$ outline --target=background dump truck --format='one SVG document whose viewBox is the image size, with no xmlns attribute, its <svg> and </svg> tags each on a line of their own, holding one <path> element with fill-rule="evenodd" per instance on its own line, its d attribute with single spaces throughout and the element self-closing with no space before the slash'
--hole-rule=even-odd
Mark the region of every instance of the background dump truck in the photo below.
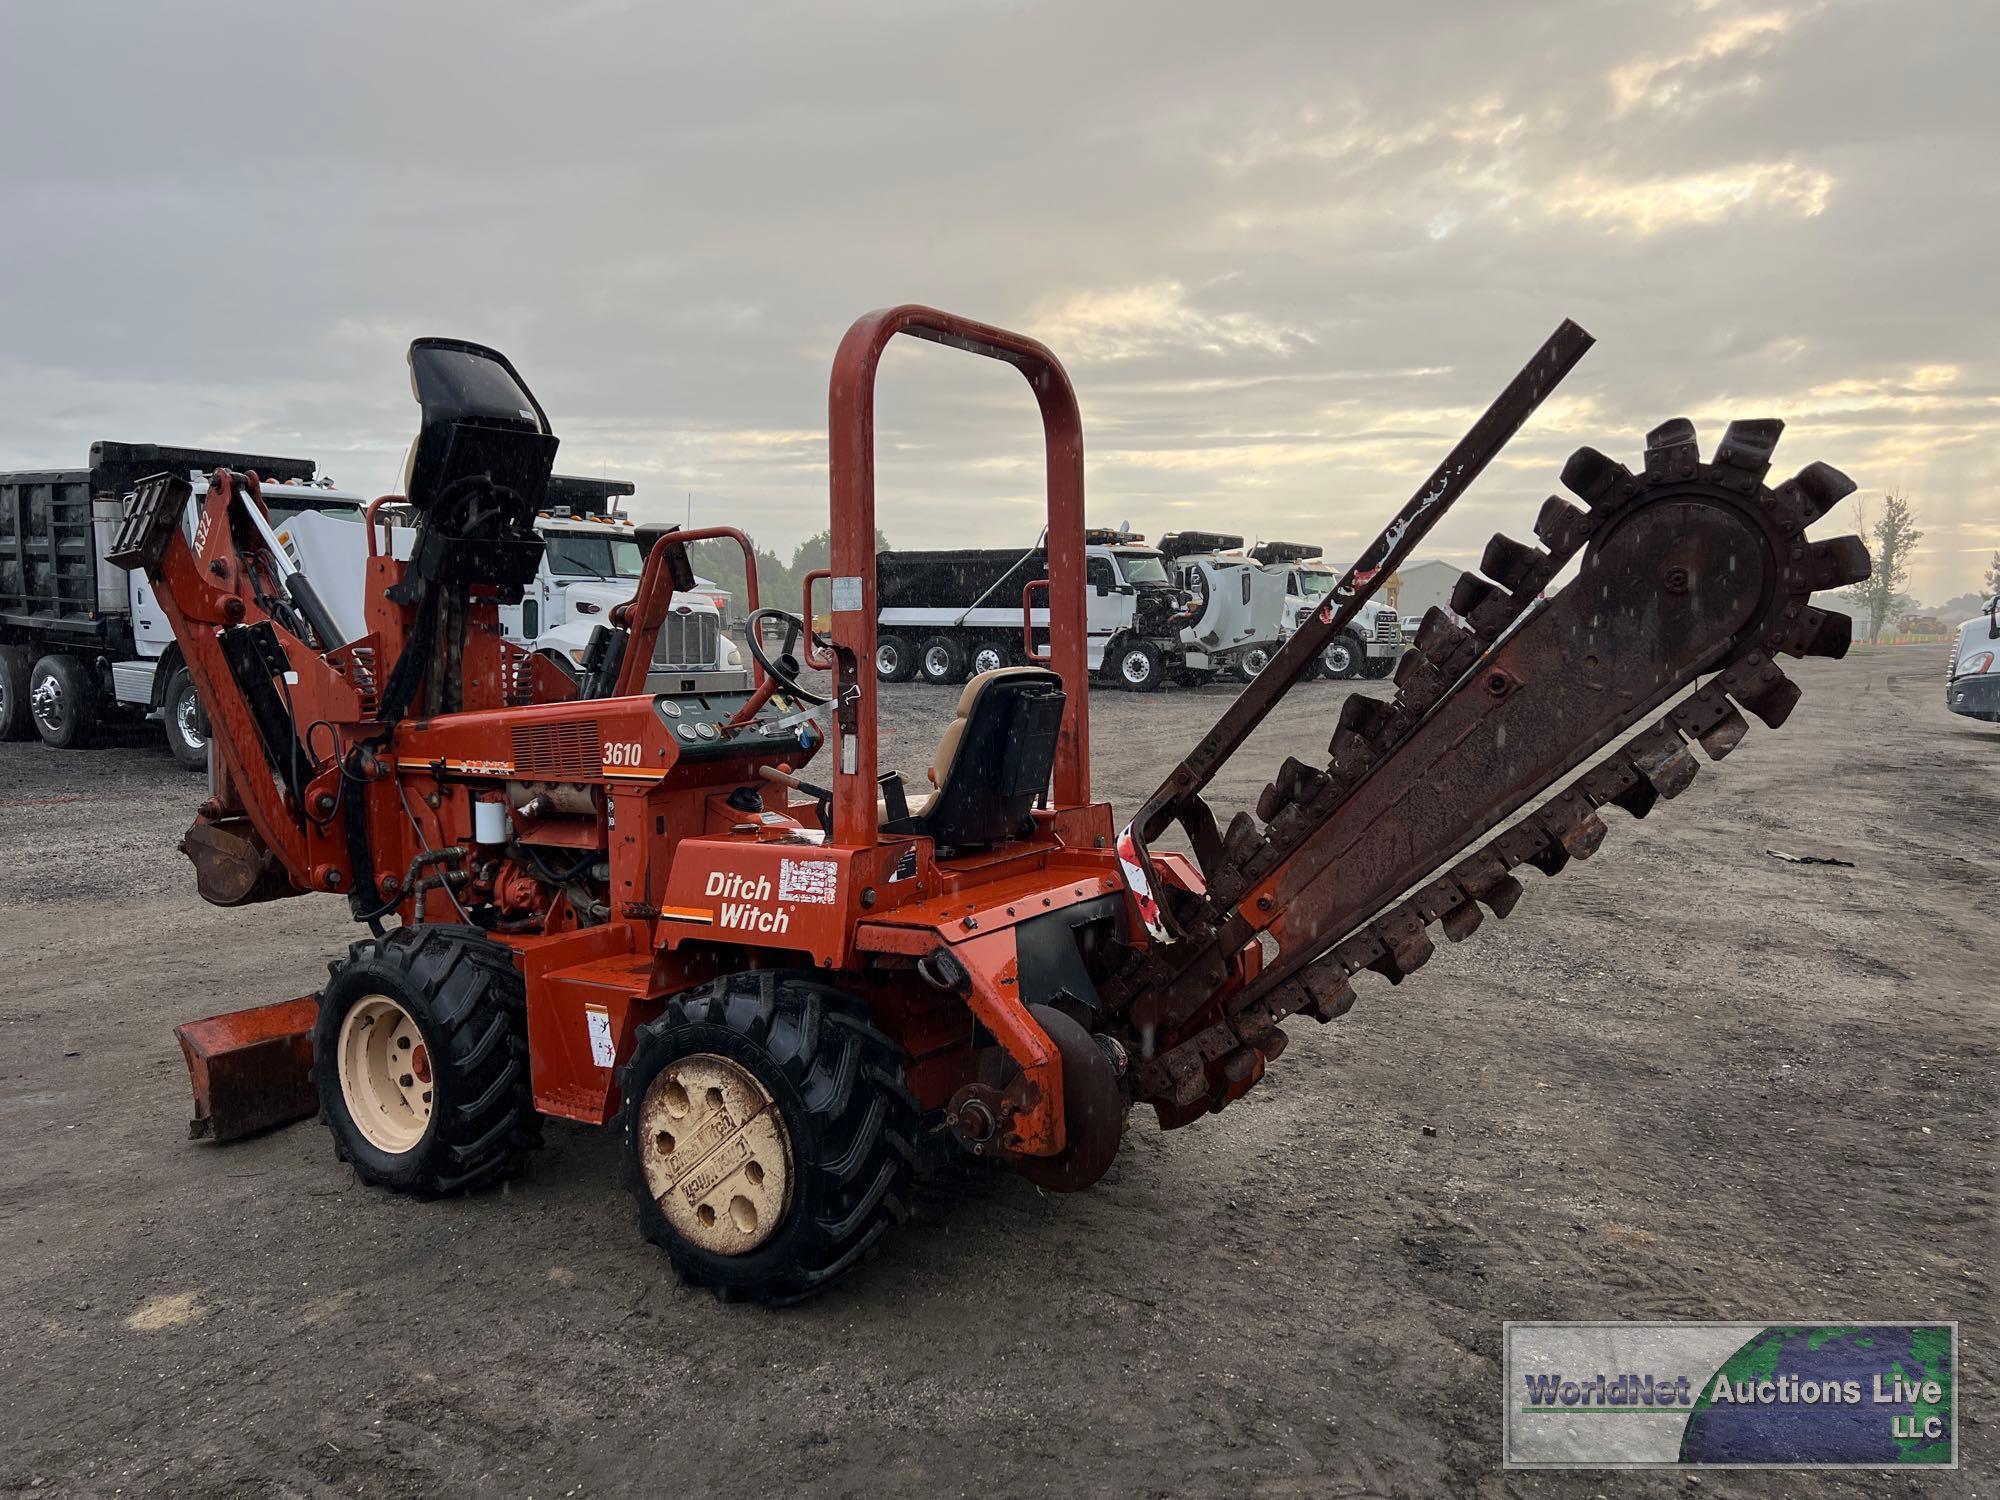
<svg viewBox="0 0 2000 1500">
<path fill-rule="evenodd" d="M 1230 673 L 1247 682 L 1263 671 L 1282 640 L 1287 616 L 1284 579 L 1242 554 L 1243 536 L 1190 530 L 1163 535 L 1159 548 L 1175 569 L 1177 581 L 1196 599 L 1199 611 L 1182 634 L 1192 651 L 1205 655 L 1207 667 Z"/>
<path fill-rule="evenodd" d="M 1350 625 L 1334 636 L 1318 656 L 1317 672 L 1335 681 L 1357 677 L 1386 678 L 1402 655 L 1406 641 L 1402 624 L 1394 608 L 1370 601 L 1358 611 Z M 1251 549 L 1251 556 L 1284 578 L 1286 635 L 1296 631 L 1322 603 L 1340 575 L 1340 570 L 1320 559 L 1320 549 L 1309 544 L 1267 541 Z"/>
<path fill-rule="evenodd" d="M 1975 719 L 2000 723 L 2000 596 L 1987 599 L 1983 612 L 1959 626 L 1953 646 L 1947 686 L 1947 706 L 1952 712 Z"/>
<path fill-rule="evenodd" d="M 1024 594 L 1030 584 L 1048 578 L 1047 549 L 1040 542 L 1023 553 L 1004 548 L 882 552 L 877 559 L 878 625 L 876 671 L 884 680 L 900 682 L 917 677 L 938 684 L 962 683 L 970 676 L 1023 661 Z M 1194 598 L 1174 581 L 1162 553 L 1131 532 L 1094 529 L 1086 532 L 1085 568 L 1086 653 L 1088 669 L 1131 691 L 1158 689 L 1172 673 L 1212 670 L 1207 655 L 1183 639 Z M 1048 621 L 1045 592 L 1030 613 L 1039 643 Z"/>
<path fill-rule="evenodd" d="M 192 476 L 197 494 L 206 488 L 200 474 L 218 467 L 256 471 L 274 522 L 311 511 L 350 527 L 361 518 L 361 499 L 315 483 L 314 461 L 207 449 L 101 441 L 93 444 L 85 468 L 0 473 L 0 740 L 38 735 L 52 747 L 82 746 L 106 722 L 161 712 L 168 746 L 182 763 L 197 769 L 207 764 L 207 728 L 196 691 L 166 617 L 144 576 L 113 567 L 103 559 L 121 517 L 123 498 L 141 476 L 166 471 Z"/>
</svg>

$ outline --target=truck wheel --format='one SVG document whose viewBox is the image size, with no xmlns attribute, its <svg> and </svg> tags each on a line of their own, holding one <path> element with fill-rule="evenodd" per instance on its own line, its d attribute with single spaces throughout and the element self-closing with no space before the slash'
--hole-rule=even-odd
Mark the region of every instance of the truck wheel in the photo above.
<svg viewBox="0 0 2000 1500">
<path fill-rule="evenodd" d="M 1153 691 L 1159 688 L 1165 677 L 1165 668 L 1162 655 L 1156 646 L 1146 640 L 1128 640 L 1115 653 L 1115 678 L 1119 686 L 1131 691 Z"/>
<path fill-rule="evenodd" d="M 1368 658 L 1364 670 L 1364 675 L 1371 679 L 1383 679 L 1392 675 L 1400 659 L 1399 654 L 1380 658 Z"/>
<path fill-rule="evenodd" d="M 1320 659 L 1321 675 L 1333 680 L 1347 680 L 1359 675 L 1366 660 L 1365 647 L 1361 639 L 1350 631 L 1343 631 L 1323 648 Z"/>
<path fill-rule="evenodd" d="M 711 1287 L 719 1297 L 782 1304 L 816 1293 L 854 1267 L 886 1229 L 906 1218 L 920 1109 L 904 1083 L 904 1059 L 898 1046 L 870 1023 L 867 1006 L 809 975 L 762 971 L 714 979 L 673 999 L 664 1015 L 640 1029 L 630 1063 L 620 1074 L 624 1152 L 642 1234 L 666 1253 L 684 1282 Z"/>
<path fill-rule="evenodd" d="M 162 703 L 162 713 L 167 744 L 177 761 L 185 768 L 197 771 L 206 769 L 208 761 L 209 724 L 187 667 L 181 666 L 176 669 L 168 680 Z"/>
<path fill-rule="evenodd" d="M 321 993 L 314 1037 L 314 1072 L 323 1119 L 333 1134 L 336 1152 L 365 1182 L 426 1198 L 466 1191 L 515 1174 L 540 1136 L 529 1082 L 524 983 L 507 950 L 473 927 L 418 924 L 352 944 L 347 961 L 331 965 L 329 982 Z"/>
<path fill-rule="evenodd" d="M 1245 683 L 1253 681 L 1267 669 L 1274 653 L 1271 647 L 1259 645 L 1247 649 L 1238 657 L 1235 666 L 1237 676 Z"/>
<path fill-rule="evenodd" d="M 30 674 L 30 660 L 24 647 L 0 644 L 0 741 L 25 739 L 33 733 L 32 721 L 28 705 L 28 686 Z"/>
<path fill-rule="evenodd" d="M 58 748 L 70 748 L 86 744 L 98 718 L 99 689 L 89 665 L 72 654 L 51 654 L 37 661 L 29 675 L 27 701 L 35 729 L 46 744 Z"/>
<path fill-rule="evenodd" d="M 917 673 L 917 655 L 908 639 L 898 635 L 885 635 L 878 637 L 876 652 L 876 670 L 880 680 L 897 683 L 907 682 Z"/>
<path fill-rule="evenodd" d="M 976 676 L 1015 665 L 1016 655 L 1006 644 L 996 641 L 987 641 L 976 646 L 970 654 L 969 675 Z"/>
<path fill-rule="evenodd" d="M 940 685 L 962 684 L 966 679 L 968 662 L 965 647 L 952 637 L 940 635 L 927 639 L 923 644 L 919 661 L 921 674 L 927 682 Z"/>
</svg>

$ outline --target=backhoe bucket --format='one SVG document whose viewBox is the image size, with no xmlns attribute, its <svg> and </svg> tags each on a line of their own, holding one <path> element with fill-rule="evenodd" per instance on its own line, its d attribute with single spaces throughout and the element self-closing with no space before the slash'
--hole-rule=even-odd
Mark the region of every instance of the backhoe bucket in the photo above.
<svg viewBox="0 0 2000 1500">
<path fill-rule="evenodd" d="M 226 1142 L 316 1114 L 318 1098 L 312 1074 L 313 1052 L 312 1034 L 317 1014 L 317 998 L 309 996 L 211 1017 L 175 1028 L 187 1063 L 195 1101 L 189 1136 Z"/>
</svg>

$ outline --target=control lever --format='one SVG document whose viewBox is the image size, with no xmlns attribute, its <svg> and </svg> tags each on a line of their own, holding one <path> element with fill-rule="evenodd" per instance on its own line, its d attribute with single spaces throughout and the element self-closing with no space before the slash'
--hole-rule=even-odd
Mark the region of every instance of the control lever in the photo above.
<svg viewBox="0 0 2000 1500">
<path fill-rule="evenodd" d="M 814 799 L 816 804 L 815 815 L 822 831 L 830 833 L 832 822 L 832 790 L 805 781 L 797 775 L 781 767 L 759 766 L 758 773 L 763 779 L 790 789 L 799 791 Z"/>
</svg>

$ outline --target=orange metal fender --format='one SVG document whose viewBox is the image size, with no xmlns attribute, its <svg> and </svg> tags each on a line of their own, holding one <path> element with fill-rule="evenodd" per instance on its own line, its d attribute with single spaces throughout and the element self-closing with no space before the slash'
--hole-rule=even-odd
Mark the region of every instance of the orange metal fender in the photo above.
<svg viewBox="0 0 2000 1500">
<path fill-rule="evenodd" d="M 1008 1154 L 1042 1157 L 1058 1155 L 1066 1144 L 1062 1061 L 1056 1046 L 1019 998 L 1016 940 L 1012 930 L 1004 928 L 969 937 L 951 945 L 951 953 L 968 974 L 968 1007 L 1022 1070 L 1023 1085 L 1018 1094 L 1019 1107 L 1004 1142 Z"/>
</svg>

